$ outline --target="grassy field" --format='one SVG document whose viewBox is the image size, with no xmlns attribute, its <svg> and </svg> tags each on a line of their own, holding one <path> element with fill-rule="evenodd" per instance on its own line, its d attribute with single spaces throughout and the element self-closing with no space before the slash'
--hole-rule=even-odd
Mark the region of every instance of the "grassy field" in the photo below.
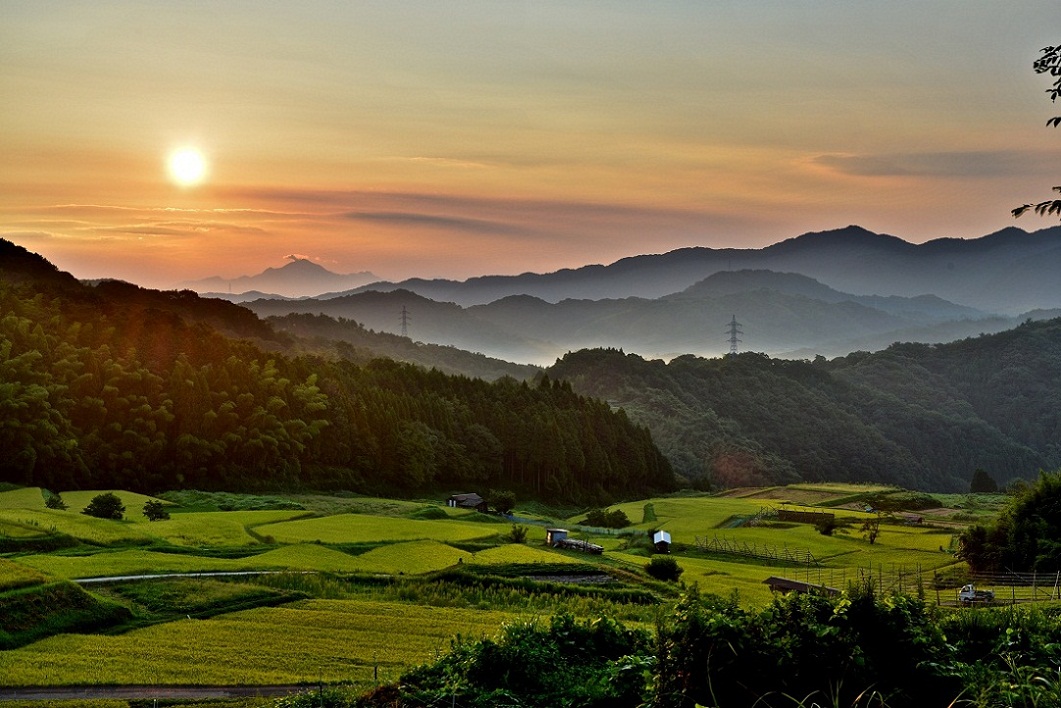
<svg viewBox="0 0 1061 708">
<path fill-rule="evenodd" d="M 38 487 L 26 487 L 0 493 L 0 509 L 42 509 L 46 508 L 42 490 Z"/>
<path fill-rule="evenodd" d="M 126 508 L 124 515 L 125 520 L 136 522 L 148 522 L 143 513 L 143 506 L 147 502 L 156 498 L 123 490 L 99 490 L 85 491 L 79 491 L 61 492 L 61 498 L 67 506 L 69 511 L 79 513 L 86 508 L 95 496 L 109 492 L 117 495 L 122 501 Z M 159 500 L 165 505 L 169 505 L 169 502 Z"/>
<path fill-rule="evenodd" d="M 8 590 L 43 583 L 48 579 L 46 575 L 28 566 L 0 558 L 0 591 Z"/>
<path fill-rule="evenodd" d="M 509 613 L 374 602 L 312 600 L 277 608 L 256 609 L 207 620 L 183 620 L 114 636 L 84 635 L 59 635 L 19 649 L 0 652 L 0 682 L 7 686 L 101 684 L 272 684 L 353 681 L 369 686 L 377 666 L 380 680 L 393 680 L 402 668 L 430 660 L 449 647 L 451 639 L 456 636 L 492 636 L 502 624 L 517 618 Z"/>
<path fill-rule="evenodd" d="M 78 512 L 97 492 L 63 492 L 69 511 L 46 510 L 40 489 L 18 489 L 0 493 L 0 535 L 10 548 L 65 534 L 73 547 L 14 554 L 0 560 L 0 594 L 64 579 L 142 574 L 250 571 L 293 571 L 289 574 L 227 581 L 179 580 L 89 588 L 106 608 L 127 605 L 138 628 L 118 635 L 61 634 L 0 653 L 0 684 L 12 686 L 93 683 L 268 683 L 354 681 L 367 686 L 377 669 L 381 682 L 396 677 L 400 670 L 444 652 L 453 636 L 489 634 L 521 615 L 543 617 L 563 606 L 578 615 L 601 612 L 635 622 L 649 622 L 657 607 L 674 601 L 678 586 L 650 580 L 643 570 L 651 555 L 646 531 L 665 528 L 673 538 L 672 554 L 683 570 L 682 581 L 725 596 L 735 591 L 745 606 L 763 605 L 773 598 L 763 580 L 774 575 L 842 588 L 862 576 L 919 568 L 928 573 L 954 566 L 953 541 L 957 528 L 882 523 L 876 542 L 870 545 L 860 525 L 875 514 L 829 508 L 844 525 L 827 537 L 808 524 L 741 524 L 762 511 L 789 503 L 808 507 L 894 489 L 859 485 L 826 484 L 741 490 L 724 496 L 688 496 L 651 499 L 617 505 L 634 524 L 618 533 L 602 534 L 577 528 L 585 514 L 550 520 L 537 505 L 526 513 L 544 519 L 542 524 L 525 523 L 526 544 L 507 543 L 512 523 L 431 502 L 305 495 L 290 498 L 191 492 L 169 495 L 172 519 L 150 523 L 140 512 L 150 497 L 120 492 L 128 510 L 124 521 L 99 520 Z M 574 563 L 611 574 L 619 581 L 598 589 L 537 583 L 521 577 L 540 565 L 549 576 Z M 562 526 L 606 549 L 600 557 L 546 548 L 545 526 Z M 815 557 L 817 565 L 774 562 L 701 548 L 715 539 L 737 549 Z M 944 500 L 962 508 L 945 513 L 997 514 L 999 497 L 971 498 L 966 494 Z"/>
<path fill-rule="evenodd" d="M 145 525 L 123 521 L 97 519 L 72 511 L 64 511 L 42 508 L 38 509 L 0 509 L 0 523 L 22 524 L 41 529 L 42 533 L 53 532 L 61 533 L 89 543 L 104 545 L 123 543 L 150 543 L 152 539 Z"/>
<path fill-rule="evenodd" d="M 387 542 L 422 540 L 434 540 L 442 542 L 455 542 L 489 538 L 508 529 L 502 525 L 468 522 L 457 519 L 441 521 L 427 521 L 362 514 L 342 514 L 333 516 L 268 524 L 257 527 L 256 532 L 264 536 L 269 536 L 281 543 L 321 542 L 326 543 Z"/>
</svg>

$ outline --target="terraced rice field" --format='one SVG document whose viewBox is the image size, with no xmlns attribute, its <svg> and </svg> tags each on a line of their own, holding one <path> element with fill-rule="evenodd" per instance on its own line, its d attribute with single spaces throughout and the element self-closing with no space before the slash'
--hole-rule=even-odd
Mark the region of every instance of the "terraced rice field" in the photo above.
<svg viewBox="0 0 1061 708">
<path fill-rule="evenodd" d="M 361 514 L 341 514 L 326 517 L 291 521 L 265 525 L 255 528 L 257 533 L 270 536 L 282 543 L 318 542 L 329 543 L 388 542 L 421 540 L 428 539 L 443 542 L 457 542 L 489 538 L 508 530 L 504 525 L 475 522 L 466 522 L 455 519 L 432 521 L 373 516 Z"/>
<path fill-rule="evenodd" d="M 0 591 L 35 585 L 46 582 L 48 578 L 40 572 L 24 565 L 0 558 Z"/>
<path fill-rule="evenodd" d="M 116 494 L 122 501 L 126 508 L 124 518 L 129 521 L 138 522 L 148 522 L 143 513 L 143 507 L 146 502 L 153 500 L 160 501 L 165 505 L 169 505 L 169 501 L 157 500 L 153 497 L 122 490 L 96 490 L 92 491 L 76 491 L 62 492 L 61 497 L 70 512 L 81 512 L 91 502 L 92 498 L 100 494 L 109 493 Z"/>
<path fill-rule="evenodd" d="M 352 681 L 367 685 L 372 681 L 374 667 L 378 667 L 380 681 L 394 680 L 402 669 L 431 659 L 448 648 L 454 636 L 476 637 L 493 635 L 503 623 L 518 619 L 510 613 L 354 600 L 333 601 L 311 600 L 276 608 L 255 609 L 206 620 L 184 620 L 137 630 L 119 636 L 59 635 L 19 649 L 0 652 L 0 685 L 156 684 L 244 684 L 253 685 Z"/>
<path fill-rule="evenodd" d="M 38 487 L 28 487 L 4 492 L 0 492 L 0 509 L 42 509 L 46 508 L 42 490 Z"/>
<path fill-rule="evenodd" d="M 99 553 L 89 556 L 60 556 L 43 554 L 19 558 L 19 563 L 44 573 L 67 579 L 166 573 L 186 573 L 224 571 L 271 570 L 311 570 L 329 572 L 353 572 L 360 569 L 356 558 L 343 552 L 314 544 L 301 544 L 279 548 L 245 558 L 229 559 L 205 557 L 134 549 Z"/>
<path fill-rule="evenodd" d="M 26 525 L 40 529 L 42 533 L 55 532 L 66 534 L 80 540 L 101 545 L 120 543 L 148 543 L 152 540 L 145 525 L 120 521 L 96 519 L 73 511 L 62 511 L 43 508 L 37 509 L 0 509 L 0 524 L 9 523 Z"/>
</svg>

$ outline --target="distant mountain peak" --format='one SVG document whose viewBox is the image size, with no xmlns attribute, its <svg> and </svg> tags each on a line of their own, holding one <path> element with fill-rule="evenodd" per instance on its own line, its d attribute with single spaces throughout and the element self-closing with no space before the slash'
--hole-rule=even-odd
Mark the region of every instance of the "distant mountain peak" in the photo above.
<svg viewBox="0 0 1061 708">
<path fill-rule="evenodd" d="M 367 271 L 347 274 L 338 274 L 307 258 L 291 256 L 289 262 L 279 267 L 270 267 L 256 275 L 227 279 L 217 276 L 184 283 L 179 286 L 202 292 L 221 292 L 244 293 L 250 291 L 269 292 L 288 297 L 316 296 L 331 291 L 352 289 L 378 280 L 377 276 Z"/>
</svg>

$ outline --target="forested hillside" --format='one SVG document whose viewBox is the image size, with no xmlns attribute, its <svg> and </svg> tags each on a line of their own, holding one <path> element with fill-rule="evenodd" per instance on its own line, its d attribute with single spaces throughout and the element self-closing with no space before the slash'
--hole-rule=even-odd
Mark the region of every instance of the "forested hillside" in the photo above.
<svg viewBox="0 0 1061 708">
<path fill-rule="evenodd" d="M 383 357 L 436 369 L 448 374 L 459 374 L 491 381 L 504 377 L 511 377 L 521 381 L 534 379 L 542 373 L 541 367 L 524 364 L 518 364 L 457 348 L 453 346 L 416 342 L 409 337 L 369 329 L 354 320 L 311 314 L 291 314 L 281 317 L 270 317 L 265 321 L 277 331 L 297 336 L 303 349 L 338 356 L 345 359 L 363 363 L 375 358 Z"/>
<path fill-rule="evenodd" d="M 536 497 L 592 502 L 668 489 L 673 485 L 671 469 L 646 432 L 601 402 L 576 395 L 569 386 L 544 382 L 533 387 L 509 378 L 490 383 L 381 359 L 366 364 L 270 351 L 290 348 L 290 336 L 279 334 L 242 307 L 181 292 L 157 292 L 119 283 L 85 286 L 20 247 L 0 241 L 0 451 L 0 480 L 59 489 L 115 487 L 149 492 L 178 487 L 209 489 L 322 488 L 391 492 L 502 487 Z M 219 329 L 253 339 L 231 339 Z"/>
<path fill-rule="evenodd" d="M 610 349 L 571 353 L 549 370 L 551 376 L 569 381 L 579 393 L 606 398 L 652 430 L 654 438 L 682 476 L 720 486 L 783 483 L 805 480 L 875 481 L 937 491 L 965 491 L 974 469 L 983 468 L 997 479 L 1031 478 L 1041 469 L 1055 469 L 1061 462 L 1061 319 L 1025 324 L 1011 331 L 943 345 L 898 344 L 876 353 L 859 352 L 837 360 L 787 361 L 750 353 L 715 359 L 680 357 L 667 364 Z"/>
</svg>

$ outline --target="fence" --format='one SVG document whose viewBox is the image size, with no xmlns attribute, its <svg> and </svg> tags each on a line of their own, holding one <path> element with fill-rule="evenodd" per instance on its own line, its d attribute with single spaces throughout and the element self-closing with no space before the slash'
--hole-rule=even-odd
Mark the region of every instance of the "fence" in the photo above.
<svg viewBox="0 0 1061 708">
<path fill-rule="evenodd" d="M 818 566 L 818 561 L 809 550 L 790 549 L 786 546 L 780 549 L 773 546 L 753 544 L 715 537 L 710 540 L 696 536 L 696 545 L 698 550 L 705 553 L 714 553 L 739 556 L 795 565 Z"/>
<path fill-rule="evenodd" d="M 935 570 L 925 570 L 920 567 L 895 564 L 881 564 L 873 568 L 839 569 L 816 567 L 807 567 L 786 573 L 786 578 L 818 586 L 822 585 L 843 589 L 851 583 L 864 583 L 869 585 L 880 595 L 893 593 L 920 594 L 942 606 L 956 606 L 961 604 L 957 597 L 960 586 L 971 582 L 979 590 L 987 590 L 994 593 L 993 605 L 1041 602 L 1061 599 L 1061 572 L 974 574 L 958 578 L 941 575 Z"/>
</svg>

